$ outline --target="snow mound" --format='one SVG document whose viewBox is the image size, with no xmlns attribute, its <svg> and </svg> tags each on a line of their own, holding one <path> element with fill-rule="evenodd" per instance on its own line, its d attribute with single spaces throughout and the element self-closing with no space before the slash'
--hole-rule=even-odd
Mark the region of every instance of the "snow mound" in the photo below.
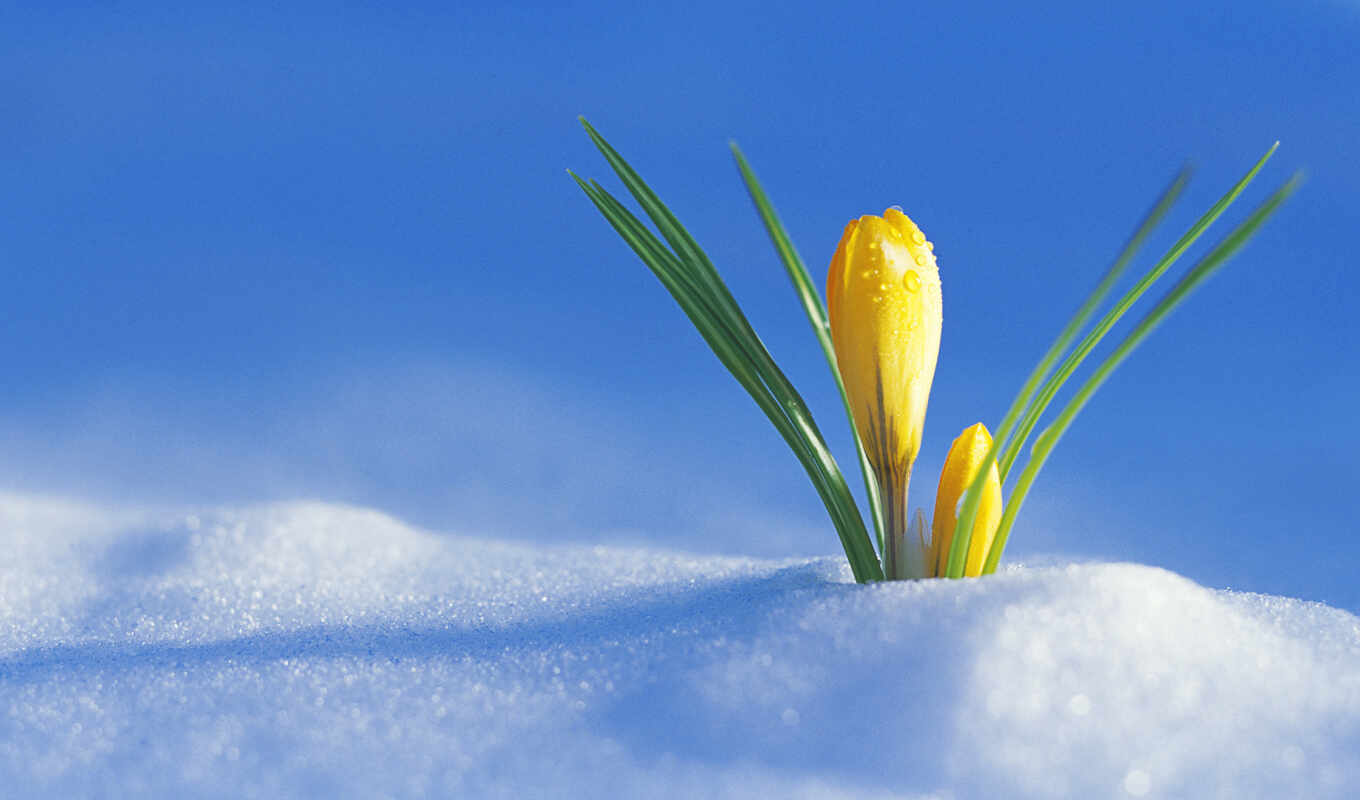
<svg viewBox="0 0 1360 800">
<path fill-rule="evenodd" d="M 1343 611 L 1290 599 L 1209 590 L 1163 570 L 1122 563 L 1011 569 L 988 580 L 855 586 L 837 558 L 779 561 L 684 556 L 655 550 L 512 545 L 422 532 L 374 511 L 313 503 L 178 513 L 115 511 L 48 499 L 0 494 L 0 784 L 6 797 L 790 797 L 1344 797 L 1360 777 L 1360 619 Z"/>
</svg>

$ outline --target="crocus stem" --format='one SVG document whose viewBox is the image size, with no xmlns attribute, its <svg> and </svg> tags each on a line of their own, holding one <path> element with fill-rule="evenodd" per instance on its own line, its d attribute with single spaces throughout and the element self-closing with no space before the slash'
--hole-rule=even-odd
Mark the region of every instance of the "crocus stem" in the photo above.
<svg viewBox="0 0 1360 800">
<path fill-rule="evenodd" d="M 876 470 L 875 477 L 882 502 L 884 521 L 883 572 L 886 580 L 899 580 L 907 577 L 905 573 L 906 565 L 903 548 L 907 545 L 905 538 L 908 525 L 907 499 L 911 468 L 909 463 L 901 476 L 893 475 L 883 470 Z"/>
</svg>

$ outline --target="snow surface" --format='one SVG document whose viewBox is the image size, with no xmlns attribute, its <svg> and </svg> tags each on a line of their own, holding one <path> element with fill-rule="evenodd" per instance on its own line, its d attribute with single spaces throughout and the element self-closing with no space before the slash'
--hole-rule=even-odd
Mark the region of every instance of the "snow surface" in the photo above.
<svg viewBox="0 0 1360 800">
<path fill-rule="evenodd" d="M 0 793 L 5 797 L 847 797 L 1345 797 L 1360 778 L 1360 618 L 1326 606 L 1282 598 L 1209 590 L 1163 570 L 1123 563 L 1014 568 L 987 580 L 855 586 L 837 557 L 781 561 L 688 556 L 654 550 L 514 545 L 420 531 L 375 511 L 312 503 L 180 513 L 116 510 L 28 496 L 0 495 Z"/>
</svg>

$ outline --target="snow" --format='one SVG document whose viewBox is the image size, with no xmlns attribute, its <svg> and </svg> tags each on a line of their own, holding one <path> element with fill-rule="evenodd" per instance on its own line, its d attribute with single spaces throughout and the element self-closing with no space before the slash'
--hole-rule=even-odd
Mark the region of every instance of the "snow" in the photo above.
<svg viewBox="0 0 1360 800">
<path fill-rule="evenodd" d="M 855 586 L 839 558 L 768 560 L 692 556 L 659 550 L 501 543 L 419 530 L 373 510 L 315 503 L 184 511 L 111 508 L 13 493 L 0 496 L 0 780 L 3 797 L 791 797 L 1343 797 L 1360 777 L 1360 619 L 1340 610 L 1292 599 L 1210 590 L 1166 571 L 1132 564 L 1013 566 L 992 579 Z"/>
</svg>

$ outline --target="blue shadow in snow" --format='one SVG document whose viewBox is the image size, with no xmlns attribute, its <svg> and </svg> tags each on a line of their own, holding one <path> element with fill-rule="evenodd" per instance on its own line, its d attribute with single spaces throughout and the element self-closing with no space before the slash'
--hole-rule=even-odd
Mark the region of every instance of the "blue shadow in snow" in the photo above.
<svg viewBox="0 0 1360 800">
<path fill-rule="evenodd" d="M 44 681 L 59 673 L 91 672 L 105 674 L 168 666 L 183 670 L 222 664 L 260 665 L 284 659 L 365 657 L 398 661 L 404 658 L 461 660 L 499 658 L 509 651 L 541 651 L 549 647 L 582 646 L 631 641 L 647 636 L 691 636 L 719 628 L 730 640 L 755 636 L 762 611 L 802 588 L 838 586 L 823 579 L 813 564 L 782 569 L 771 574 L 623 593 L 619 598 L 577 615 L 499 626 L 322 625 L 282 632 L 267 632 L 202 643 L 125 643 L 101 641 L 31 648 L 0 659 L 0 683 L 12 686 Z"/>
<path fill-rule="evenodd" d="M 825 683 L 788 701 L 801 716 L 797 725 L 790 725 L 780 698 L 745 704 L 729 696 L 716 701 L 705 696 L 705 669 L 722 670 L 753 655 L 751 645 L 779 612 L 793 614 L 830 595 L 874 590 L 827 580 L 820 565 L 811 562 L 777 570 L 769 574 L 629 591 L 585 612 L 502 626 L 323 625 L 283 632 L 268 632 L 203 643 L 124 643 L 101 641 L 32 648 L 0 660 L 0 685 L 8 687 L 93 676 L 107 678 L 134 671 L 168 668 L 188 672 L 226 665 L 264 666 L 288 659 L 362 659 L 440 661 L 511 659 L 506 669 L 543 669 L 541 660 L 528 659 L 515 665 L 514 654 L 630 647 L 629 655 L 620 661 L 602 660 L 602 666 L 622 665 L 615 693 L 595 694 L 579 723 L 594 735 L 617 742 L 643 762 L 677 756 L 712 764 L 761 764 L 796 773 L 839 774 L 867 786 L 883 785 L 906 766 L 927 774 L 940 767 L 924 758 L 930 753 L 887 753 L 873 745 L 876 732 L 860 720 L 883 720 L 878 687 L 885 680 L 910 681 L 914 671 L 921 696 L 900 687 L 886 693 L 889 700 L 927 709 L 954 695 L 950 677 L 937 674 L 947 643 L 921 642 L 924 663 L 876 663 L 873 656 L 840 654 L 826 641 L 826 651 L 801 660 L 800 669 L 823 671 Z M 921 731 L 923 737 L 948 735 L 941 731 Z M 927 682 L 919 672 L 934 673 Z"/>
</svg>

